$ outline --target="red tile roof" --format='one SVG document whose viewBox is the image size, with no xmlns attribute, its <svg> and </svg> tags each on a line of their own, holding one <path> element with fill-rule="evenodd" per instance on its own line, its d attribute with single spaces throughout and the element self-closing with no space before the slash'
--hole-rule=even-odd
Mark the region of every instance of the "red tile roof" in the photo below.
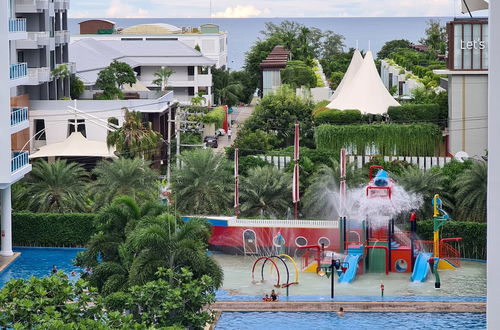
<svg viewBox="0 0 500 330">
<path fill-rule="evenodd" d="M 269 69 L 274 68 L 278 69 L 285 68 L 287 64 L 289 58 L 290 52 L 287 50 L 282 46 L 275 46 L 271 53 L 268 55 L 266 59 L 262 61 L 260 65 L 261 69 Z"/>
</svg>

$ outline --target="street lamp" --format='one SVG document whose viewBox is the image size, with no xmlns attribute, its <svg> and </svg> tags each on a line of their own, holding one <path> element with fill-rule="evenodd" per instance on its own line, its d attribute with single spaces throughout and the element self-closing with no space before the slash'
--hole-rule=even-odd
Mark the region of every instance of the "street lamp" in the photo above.
<svg viewBox="0 0 500 330">
<path fill-rule="evenodd" d="M 343 262 L 342 263 L 340 259 L 333 259 L 332 257 L 331 264 L 329 265 L 320 266 L 318 270 L 318 275 L 320 276 L 324 276 L 330 274 L 331 278 L 331 297 L 333 300 L 334 296 L 334 277 L 335 272 L 337 273 L 339 277 L 349 268 L 349 264 L 347 262 Z"/>
</svg>

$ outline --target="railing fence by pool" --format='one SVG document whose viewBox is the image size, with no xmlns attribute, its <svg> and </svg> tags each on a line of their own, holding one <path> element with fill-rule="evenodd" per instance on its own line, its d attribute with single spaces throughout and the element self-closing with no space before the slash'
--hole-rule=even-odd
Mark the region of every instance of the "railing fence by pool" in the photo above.
<svg viewBox="0 0 500 330">
<path fill-rule="evenodd" d="M 9 19 L 9 32 L 26 32 L 26 19 L 24 18 L 17 18 L 13 19 Z"/>
<path fill-rule="evenodd" d="M 10 79 L 12 80 L 22 78 L 26 76 L 28 72 L 28 67 L 27 63 L 20 63 L 16 64 L 11 64 L 10 67 Z"/>
<path fill-rule="evenodd" d="M 11 161 L 11 172 L 15 172 L 20 169 L 27 165 L 29 162 L 29 156 L 28 152 L 21 152 L 13 157 Z"/>
<path fill-rule="evenodd" d="M 28 108 L 26 107 L 22 107 L 24 108 L 14 108 L 11 112 L 11 126 L 14 126 L 18 124 L 27 120 L 28 120 Z"/>
<path fill-rule="evenodd" d="M 276 219 L 244 219 L 228 218 L 228 225 L 232 226 L 255 227 L 276 227 L 285 228 L 289 227 L 294 228 L 299 228 L 301 227 L 308 228 L 312 227 L 317 228 L 339 228 L 338 220 L 298 220 L 290 219 L 286 220 Z"/>
</svg>

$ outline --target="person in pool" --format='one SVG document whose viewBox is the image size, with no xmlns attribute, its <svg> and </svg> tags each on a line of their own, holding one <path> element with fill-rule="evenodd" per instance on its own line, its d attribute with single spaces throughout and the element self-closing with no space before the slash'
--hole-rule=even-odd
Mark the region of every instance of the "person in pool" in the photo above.
<svg viewBox="0 0 500 330">
<path fill-rule="evenodd" d="M 271 295 L 271 299 L 272 301 L 276 301 L 278 300 L 278 296 L 275 292 L 275 290 L 272 290 L 271 294 L 270 297 Z"/>
<path fill-rule="evenodd" d="M 344 311 L 343 307 L 340 307 L 338 312 L 336 313 L 340 316 L 344 316 Z"/>
<path fill-rule="evenodd" d="M 57 273 L 58 270 L 56 265 L 53 265 L 52 269 L 51 273 L 52 271 L 52 275 L 53 274 Z"/>
<path fill-rule="evenodd" d="M 265 296 L 265 297 L 262 298 L 263 301 L 267 302 L 271 301 L 271 299 L 267 293 Z"/>
</svg>

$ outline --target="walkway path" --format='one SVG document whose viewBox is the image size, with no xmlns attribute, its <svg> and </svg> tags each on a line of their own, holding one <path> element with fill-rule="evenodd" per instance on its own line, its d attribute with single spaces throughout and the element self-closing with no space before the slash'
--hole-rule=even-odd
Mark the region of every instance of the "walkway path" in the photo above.
<svg viewBox="0 0 500 330">
<path fill-rule="evenodd" d="M 236 137 L 238 132 L 238 128 L 252 113 L 254 109 L 254 106 L 250 106 L 246 107 L 233 107 L 236 109 L 232 115 L 232 120 L 234 121 L 234 125 L 232 127 L 232 135 L 229 141 L 227 136 L 222 136 L 218 138 L 218 147 L 214 150 L 218 152 L 223 152 L 226 150 L 223 148 L 230 146 L 233 142 Z"/>
<path fill-rule="evenodd" d="M 344 302 L 338 301 L 332 302 L 328 301 L 314 302 L 290 302 L 280 301 L 276 302 L 244 301 L 218 301 L 211 305 L 211 309 L 222 312 L 236 311 L 245 312 L 327 312 L 338 311 L 341 306 L 347 312 L 407 312 L 416 313 L 420 312 L 425 313 L 486 313 L 486 302 L 444 302 L 402 301 L 372 302 L 358 301 L 350 301 Z"/>
</svg>

